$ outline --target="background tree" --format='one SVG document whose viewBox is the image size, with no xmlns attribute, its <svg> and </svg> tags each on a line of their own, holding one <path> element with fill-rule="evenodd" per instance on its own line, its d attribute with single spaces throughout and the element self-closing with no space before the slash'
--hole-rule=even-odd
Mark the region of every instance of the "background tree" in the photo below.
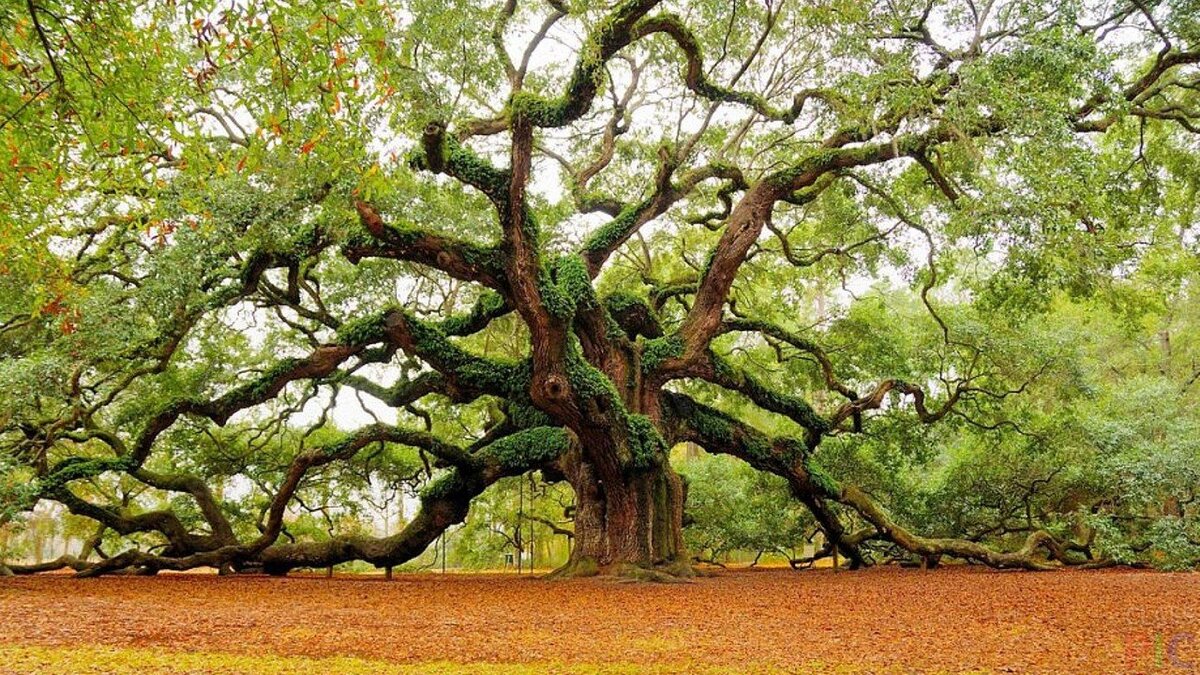
<svg viewBox="0 0 1200 675">
<path fill-rule="evenodd" d="M 853 445 L 876 434 L 896 453 L 922 453 L 923 424 L 1016 427 L 1004 406 L 1071 354 L 1023 338 L 1060 295 L 1112 297 L 1128 310 L 1142 272 L 1189 300 L 1194 292 L 1197 104 L 1200 14 L 1189 0 L 1154 2 L 619 2 L 318 2 L 284 10 L 267 3 L 164 3 L 141 8 L 44 0 L 0 8 L 4 169 L 0 177 L 5 275 L 0 286 L 4 454 L 34 474 L 35 498 L 56 501 L 134 544 L 101 562 L 65 561 L 89 574 L 215 566 L 283 571 L 360 560 L 387 567 L 411 558 L 467 514 L 471 500 L 497 480 L 535 470 L 574 489 L 574 550 L 563 574 L 687 575 L 683 483 L 668 462 L 668 448 L 685 440 L 778 476 L 854 567 L 881 541 L 927 559 L 947 555 L 997 566 L 1033 568 L 1088 561 L 1087 547 L 1061 531 L 1031 527 L 1022 541 L 996 548 L 964 536 L 922 537 L 849 479 Z M 430 468 L 418 513 L 399 533 L 287 541 L 284 524 L 320 486 L 344 486 L 363 453 Z M 330 420 L 354 392 L 365 397 L 357 423 L 338 433 Z M 887 278 L 913 293 L 854 297 Z M 881 471 L 883 485 L 903 486 L 904 475 Z"/>
</svg>

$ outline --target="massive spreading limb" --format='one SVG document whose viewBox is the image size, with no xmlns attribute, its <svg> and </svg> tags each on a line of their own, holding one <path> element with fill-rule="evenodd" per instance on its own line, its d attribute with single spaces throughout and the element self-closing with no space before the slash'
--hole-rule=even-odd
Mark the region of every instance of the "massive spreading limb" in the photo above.
<svg viewBox="0 0 1200 675">
<path fill-rule="evenodd" d="M 1064 564 L 1095 564 L 1070 555 L 1072 548 L 1044 530 L 1033 531 L 1018 550 L 1005 552 L 965 539 L 920 537 L 897 524 L 878 503 L 857 487 L 841 484 L 820 470 L 803 444 L 793 439 L 769 437 L 720 411 L 702 404 L 683 394 L 664 392 L 664 410 L 668 411 L 675 440 L 695 442 L 711 452 L 734 455 L 761 470 L 776 474 L 786 479 L 794 494 L 810 508 L 828 537 L 854 565 L 864 561 L 859 545 L 868 540 L 888 541 L 913 554 L 927 558 L 954 557 L 995 567 L 1034 570 L 1054 569 Z M 828 501 L 848 507 L 872 528 L 866 532 L 848 535 L 836 517 L 828 509 Z"/>
</svg>

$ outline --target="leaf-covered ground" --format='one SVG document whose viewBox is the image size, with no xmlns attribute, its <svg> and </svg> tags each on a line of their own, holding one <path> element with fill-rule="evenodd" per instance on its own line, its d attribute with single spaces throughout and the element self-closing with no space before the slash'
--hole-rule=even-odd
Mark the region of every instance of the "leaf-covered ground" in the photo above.
<svg viewBox="0 0 1200 675">
<path fill-rule="evenodd" d="M 594 580 L 548 582 L 505 575 L 412 575 L 388 582 L 375 578 L 224 578 L 196 575 L 80 580 L 59 576 L 0 580 L 0 672 L 245 672 L 310 673 L 611 672 L 1188 672 L 1200 669 L 1200 575 L 1128 572 L 1003 573 L 953 568 L 934 571 L 883 569 L 858 572 L 767 570 L 727 572 L 686 585 L 624 584 Z"/>
</svg>

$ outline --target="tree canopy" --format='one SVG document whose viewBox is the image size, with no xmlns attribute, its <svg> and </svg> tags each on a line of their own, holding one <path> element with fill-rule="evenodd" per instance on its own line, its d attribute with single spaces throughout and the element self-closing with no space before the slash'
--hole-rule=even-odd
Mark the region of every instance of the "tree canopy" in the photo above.
<svg viewBox="0 0 1200 675">
<path fill-rule="evenodd" d="M 571 487 L 572 557 L 563 574 L 617 573 L 658 579 L 691 574 L 684 527 L 689 487 L 668 461 L 670 448 L 686 441 L 778 478 L 763 490 L 785 489 L 852 567 L 888 559 L 945 557 L 1025 569 L 1121 563 L 1191 566 L 1200 557 L 1195 510 L 1200 345 L 1196 345 L 1200 102 L 1200 6 L 1193 0 L 733 1 L 404 0 L 103 3 L 32 0 L 0 7 L 0 522 L 16 519 L 43 499 L 97 523 L 98 557 L 11 568 L 20 572 L 67 564 L 87 575 L 209 566 L 279 572 L 357 560 L 388 567 L 416 557 L 498 480 L 531 472 Z M 296 513 L 400 484 L 419 486 L 420 509 L 401 529 L 381 536 L 352 529 L 311 536 L 288 530 Z M 767 499 L 789 520 L 803 518 L 794 505 Z"/>
</svg>

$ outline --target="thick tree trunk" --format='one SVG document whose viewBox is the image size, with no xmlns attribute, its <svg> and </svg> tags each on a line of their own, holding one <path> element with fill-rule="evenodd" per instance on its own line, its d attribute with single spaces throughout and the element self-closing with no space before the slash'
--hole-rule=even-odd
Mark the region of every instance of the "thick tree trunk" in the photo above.
<svg viewBox="0 0 1200 675">
<path fill-rule="evenodd" d="M 692 572 L 682 537 L 682 523 L 684 492 L 682 480 L 663 457 L 660 464 L 650 469 L 631 474 L 602 475 L 593 464 L 578 460 L 568 471 L 567 478 L 575 490 L 576 498 L 574 545 L 569 563 L 556 574 L 570 576 L 611 575 L 663 580 L 691 576 Z"/>
</svg>

